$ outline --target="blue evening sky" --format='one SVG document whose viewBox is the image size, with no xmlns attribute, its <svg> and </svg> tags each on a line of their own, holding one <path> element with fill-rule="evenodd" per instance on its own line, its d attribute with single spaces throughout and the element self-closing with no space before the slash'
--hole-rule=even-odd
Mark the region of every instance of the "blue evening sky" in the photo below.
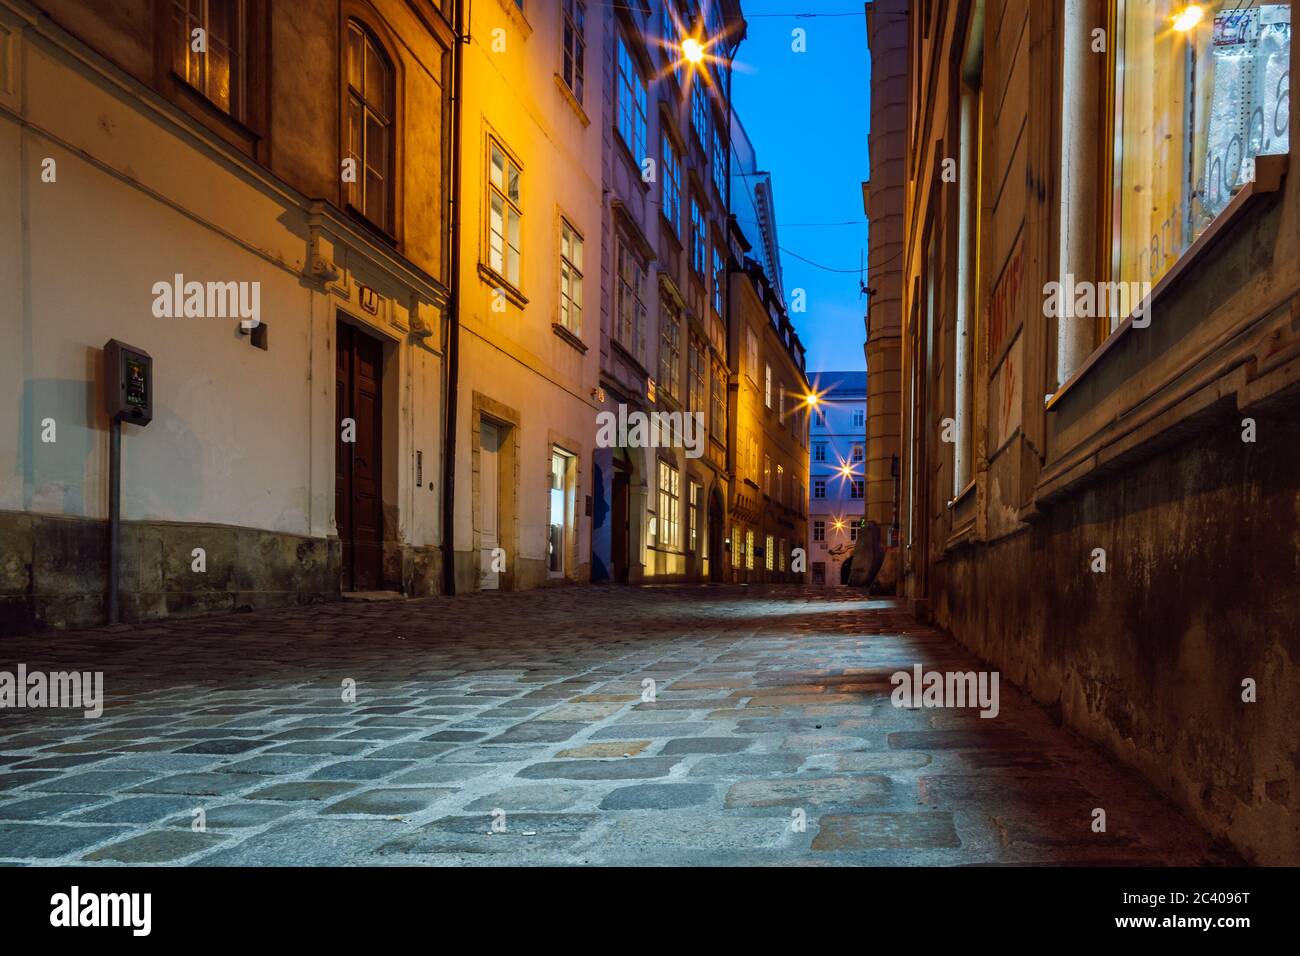
<svg viewBox="0 0 1300 956">
<path fill-rule="evenodd" d="M 754 146 L 760 167 L 772 173 L 787 304 L 796 288 L 807 290 L 806 312 L 790 314 L 807 351 L 807 372 L 864 369 L 865 299 L 860 296 L 857 269 L 867 247 L 868 230 L 862 205 L 861 182 L 868 178 L 869 64 L 862 0 L 741 0 L 749 34 L 739 49 L 732 93 L 733 103 Z M 792 30 L 806 30 L 806 53 L 792 51 Z M 853 271 L 832 273 L 802 261 L 795 254 L 832 269 Z M 839 16 L 795 16 L 800 9 Z M 801 225 L 848 222 L 853 225 Z"/>
</svg>

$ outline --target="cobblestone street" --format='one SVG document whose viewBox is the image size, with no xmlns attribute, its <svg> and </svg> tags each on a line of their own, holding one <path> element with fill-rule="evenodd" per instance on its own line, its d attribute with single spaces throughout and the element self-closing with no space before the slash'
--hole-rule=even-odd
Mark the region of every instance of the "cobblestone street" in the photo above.
<svg viewBox="0 0 1300 956">
<path fill-rule="evenodd" d="M 574 588 L 399 602 L 351 603 L 0 642 L 0 669 L 104 671 L 105 710 L 98 720 L 53 710 L 0 711 L 0 859 L 23 864 L 98 863 L 406 865 L 619 864 L 885 865 L 1023 863 L 1189 864 L 1231 862 L 1150 786 L 1068 733 L 1004 681 L 995 720 L 971 710 L 898 709 L 891 705 L 889 675 L 918 663 L 941 672 L 979 667 L 954 641 L 912 622 L 894 603 L 839 589 L 701 587 L 640 589 Z M 1094 807 L 1106 811 L 1106 833 L 1092 832 Z M 654 681 L 655 701 L 642 701 L 646 681 Z M 355 681 L 355 703 L 343 700 L 348 680 Z M 191 827 L 201 809 L 207 830 Z"/>
</svg>

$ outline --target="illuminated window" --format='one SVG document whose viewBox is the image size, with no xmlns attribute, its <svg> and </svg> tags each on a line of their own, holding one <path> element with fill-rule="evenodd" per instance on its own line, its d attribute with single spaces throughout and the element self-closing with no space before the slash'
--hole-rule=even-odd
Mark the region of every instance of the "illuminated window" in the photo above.
<svg viewBox="0 0 1300 956">
<path fill-rule="evenodd" d="M 175 39 L 173 69 L 189 86 L 203 94 L 206 99 L 233 118 L 242 120 L 245 116 L 247 10 L 244 0 L 172 0 L 172 23 Z"/>
<path fill-rule="evenodd" d="M 692 480 L 688 485 L 688 549 L 692 552 L 697 552 L 699 543 L 699 517 L 701 504 L 702 488 L 701 484 Z"/>
<path fill-rule="evenodd" d="M 732 533 L 732 564 L 733 568 L 738 568 L 741 566 L 743 546 L 742 543 L 740 526 L 733 526 Z"/>
<path fill-rule="evenodd" d="M 1111 331 L 1139 304 L 1127 283 L 1159 281 L 1244 184 L 1254 179 L 1255 156 L 1289 151 L 1290 5 L 1226 0 L 1190 5 L 1183 0 L 1124 0 L 1119 9 L 1122 43 L 1116 66 L 1115 126 L 1119 149 L 1116 163 L 1113 276 L 1121 303 L 1108 317 Z"/>
<path fill-rule="evenodd" d="M 765 365 L 764 388 L 765 394 L 764 403 L 766 408 L 771 409 L 773 396 L 772 369 L 770 364 Z"/>
<path fill-rule="evenodd" d="M 678 470 L 666 461 L 658 460 L 658 503 L 656 544 L 661 548 L 680 548 L 680 478 Z"/>
<path fill-rule="evenodd" d="M 774 536 L 769 534 L 765 538 L 765 553 L 764 557 L 765 569 L 768 571 L 774 571 L 775 547 Z"/>
<path fill-rule="evenodd" d="M 745 563 L 746 570 L 754 570 L 754 545 L 755 535 L 753 529 L 747 529 L 746 534 Z"/>
<path fill-rule="evenodd" d="M 349 21 L 347 44 L 347 79 L 346 158 L 352 161 L 355 175 L 346 180 L 347 202 L 374 224 L 391 230 L 391 183 L 393 123 L 393 70 L 387 58 L 371 34 L 355 21 Z M 516 171 L 514 202 L 518 200 Z"/>
</svg>

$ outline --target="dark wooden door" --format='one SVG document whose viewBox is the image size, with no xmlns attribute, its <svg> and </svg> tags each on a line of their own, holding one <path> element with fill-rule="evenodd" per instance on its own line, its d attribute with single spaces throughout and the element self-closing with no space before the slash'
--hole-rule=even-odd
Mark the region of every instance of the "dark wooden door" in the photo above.
<svg viewBox="0 0 1300 956">
<path fill-rule="evenodd" d="M 709 581 L 722 583 L 726 558 L 724 539 L 724 511 L 715 491 L 711 497 L 708 515 L 709 569 Z"/>
<path fill-rule="evenodd" d="M 612 484 L 611 521 L 611 545 L 613 568 L 613 576 L 616 583 L 627 583 L 629 578 L 629 475 L 627 469 L 616 461 Z"/>
<path fill-rule="evenodd" d="M 382 588 L 382 552 L 383 532 L 381 463 L 382 457 L 381 387 L 382 371 L 382 343 L 341 320 L 337 325 L 338 343 L 336 366 L 336 408 L 339 422 L 336 445 L 336 518 L 342 549 L 343 577 L 343 590 L 377 590 Z M 354 423 L 350 440 L 344 422 L 349 419 Z"/>
</svg>

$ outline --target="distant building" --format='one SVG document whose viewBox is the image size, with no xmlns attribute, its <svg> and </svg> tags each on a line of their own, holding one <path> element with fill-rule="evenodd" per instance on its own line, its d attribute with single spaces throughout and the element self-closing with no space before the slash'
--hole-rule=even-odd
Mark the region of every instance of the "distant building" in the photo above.
<svg viewBox="0 0 1300 956">
<path fill-rule="evenodd" d="M 867 373 L 860 370 L 814 374 L 814 387 L 822 392 L 822 399 L 812 416 L 809 436 L 810 454 L 808 526 L 809 530 L 807 550 L 811 581 L 814 585 L 836 585 L 840 583 L 841 565 L 852 556 L 861 527 L 865 506 L 865 420 L 867 404 Z"/>
</svg>

